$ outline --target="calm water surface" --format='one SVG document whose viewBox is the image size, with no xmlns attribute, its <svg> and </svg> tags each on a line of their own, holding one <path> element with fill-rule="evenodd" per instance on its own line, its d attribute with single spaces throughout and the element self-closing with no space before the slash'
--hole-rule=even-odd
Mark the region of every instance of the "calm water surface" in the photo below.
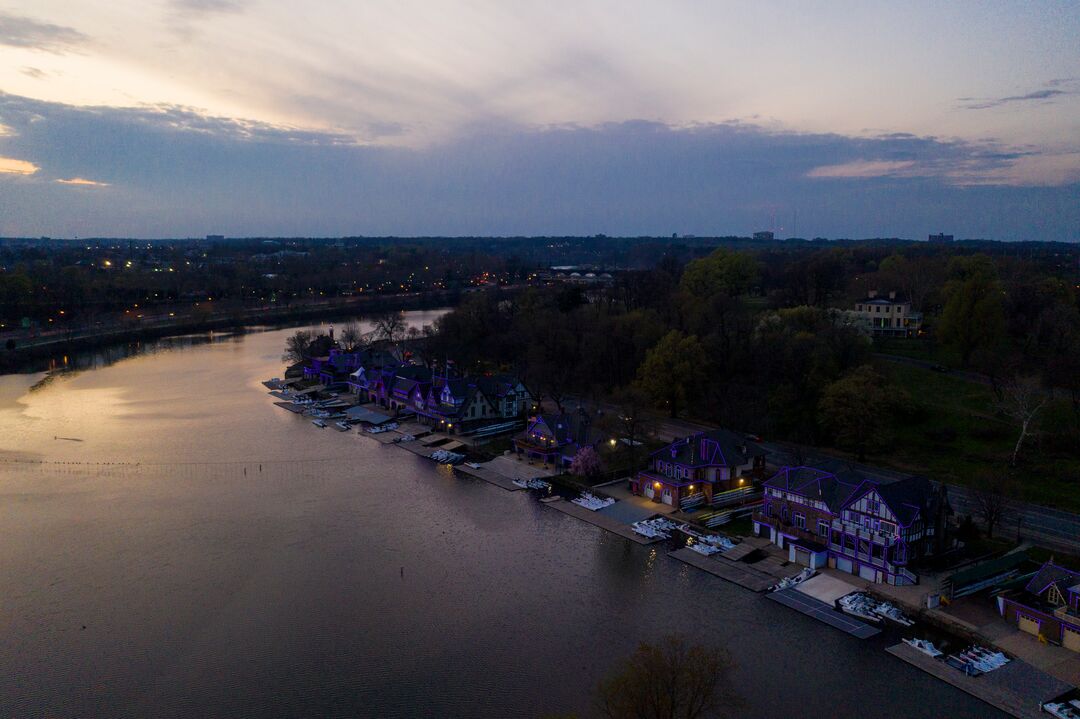
<svg viewBox="0 0 1080 719">
<path fill-rule="evenodd" d="M 0 717 L 534 717 L 548 712 L 587 711 L 596 682 L 640 641 L 678 630 L 734 654 L 747 716 L 817 718 L 881 716 L 999 717 L 984 705 L 884 654 L 884 641 L 861 642 L 732 585 L 545 507 L 529 496 L 463 478 L 399 449 L 326 429 L 277 408 L 258 382 L 281 373 L 280 355 L 288 329 L 242 335 L 211 343 L 166 342 L 160 350 L 81 372 L 0 376 Z"/>
</svg>

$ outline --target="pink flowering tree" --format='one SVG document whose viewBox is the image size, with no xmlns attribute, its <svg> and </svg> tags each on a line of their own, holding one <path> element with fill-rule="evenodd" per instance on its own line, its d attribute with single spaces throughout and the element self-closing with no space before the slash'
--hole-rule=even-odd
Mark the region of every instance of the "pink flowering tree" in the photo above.
<svg viewBox="0 0 1080 719">
<path fill-rule="evenodd" d="M 589 477 L 595 477 L 604 471 L 604 462 L 593 447 L 587 446 L 580 449 L 575 455 L 570 466 L 571 472 L 580 476 Z"/>
</svg>

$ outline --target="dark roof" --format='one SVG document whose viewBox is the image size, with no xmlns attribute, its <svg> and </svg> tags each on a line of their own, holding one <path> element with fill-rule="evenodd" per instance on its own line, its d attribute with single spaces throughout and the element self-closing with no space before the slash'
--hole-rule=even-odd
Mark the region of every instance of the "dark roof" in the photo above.
<svg viewBox="0 0 1080 719">
<path fill-rule="evenodd" d="M 1037 595 L 1041 595 L 1052 585 L 1057 585 L 1063 592 L 1080 582 L 1080 573 L 1056 565 L 1051 561 L 1047 561 L 1039 570 L 1027 585 L 1026 590 Z"/>
<path fill-rule="evenodd" d="M 908 526 L 918 517 L 921 512 L 925 512 L 928 517 L 933 515 L 931 505 L 937 496 L 932 483 L 924 477 L 914 476 L 898 481 L 877 485 L 875 489 L 896 515 L 901 524 Z"/>
<path fill-rule="evenodd" d="M 810 499 L 824 502 L 833 512 L 837 512 L 865 481 L 864 477 L 853 472 L 847 472 L 842 476 L 817 468 L 802 466 L 798 467 L 784 467 L 775 475 L 764 482 L 765 486 L 795 493 Z"/>
<path fill-rule="evenodd" d="M 951 577 L 952 586 L 956 589 L 977 583 L 990 578 L 1003 577 L 1016 573 L 1023 564 L 1030 560 L 1025 552 L 1015 552 L 976 565 L 954 573 Z"/>
<path fill-rule="evenodd" d="M 519 380 L 511 375 L 500 374 L 492 376 L 481 376 L 475 379 L 476 386 L 488 397 L 502 397 L 512 390 L 519 384 Z"/>
<path fill-rule="evenodd" d="M 573 412 L 575 413 L 552 414 L 542 414 L 535 417 L 535 421 L 541 421 L 547 426 L 554 436 L 556 445 L 577 444 L 583 446 L 587 444 L 593 444 L 601 439 L 599 433 L 592 427 L 588 417 L 584 412 Z M 530 428 L 534 422 L 530 422 Z"/>
<path fill-rule="evenodd" d="M 686 466 L 696 467 L 720 465 L 733 467 L 750 463 L 754 457 L 764 456 L 766 452 L 760 446 L 749 441 L 742 435 L 723 429 L 718 429 L 696 434 L 672 443 L 652 454 Z"/>
</svg>

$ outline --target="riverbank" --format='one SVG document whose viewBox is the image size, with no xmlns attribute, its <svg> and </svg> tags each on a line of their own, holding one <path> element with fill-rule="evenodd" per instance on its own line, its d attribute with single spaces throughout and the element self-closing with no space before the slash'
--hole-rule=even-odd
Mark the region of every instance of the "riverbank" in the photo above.
<svg viewBox="0 0 1080 719">
<path fill-rule="evenodd" d="M 384 295 L 365 295 L 327 299 L 320 302 L 250 308 L 233 308 L 217 312 L 155 317 L 138 320 L 123 319 L 106 326 L 56 330 L 34 336 L 21 332 L 8 332 L 0 335 L 0 373 L 20 371 L 33 366 L 35 362 L 112 345 L 158 339 L 172 335 L 223 330 L 242 330 L 249 327 L 266 326 L 278 327 L 318 319 L 328 320 L 390 310 L 398 311 L 427 310 L 456 306 L 462 294 L 459 290 L 406 294 Z M 512 292 L 514 288 L 492 288 L 500 292 Z"/>
</svg>

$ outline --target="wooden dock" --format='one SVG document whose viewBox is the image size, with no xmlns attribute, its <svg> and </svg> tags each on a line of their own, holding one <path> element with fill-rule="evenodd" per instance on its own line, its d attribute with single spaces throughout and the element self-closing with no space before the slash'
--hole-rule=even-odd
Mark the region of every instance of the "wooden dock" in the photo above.
<svg viewBox="0 0 1080 719">
<path fill-rule="evenodd" d="M 683 548 L 670 553 L 669 556 L 702 570 L 755 592 L 763 592 L 777 582 L 775 577 L 755 569 L 749 565 L 715 556 L 707 557 L 688 548 Z"/>
<path fill-rule="evenodd" d="M 547 506 L 582 520 L 642 545 L 652 544 L 663 540 L 646 538 L 634 532 L 631 527 L 603 514 L 585 508 L 570 501 L 563 500 L 548 502 Z"/>
<path fill-rule="evenodd" d="M 933 658 L 904 643 L 891 646 L 885 651 L 1018 719 L 1039 719 L 1046 716 L 1041 710 L 1041 705 L 1069 691 L 1072 687 L 1018 659 L 1014 659 L 1002 667 L 977 677 L 971 677 L 948 665 L 942 660 Z"/>
<path fill-rule="evenodd" d="M 306 408 L 305 406 L 299 405 L 292 402 L 280 401 L 278 402 L 274 402 L 275 405 L 297 414 L 302 414 Z"/>
<path fill-rule="evenodd" d="M 473 467 L 463 464 L 454 467 L 455 472 L 474 477 L 482 480 L 508 491 L 517 491 L 525 489 L 514 484 L 512 480 L 500 474 L 481 465 L 478 467 Z"/>
<path fill-rule="evenodd" d="M 876 627 L 840 612 L 828 604 L 795 588 L 789 588 L 768 594 L 767 598 L 782 604 L 860 639 L 865 639 L 879 634 L 881 630 Z"/>
</svg>

